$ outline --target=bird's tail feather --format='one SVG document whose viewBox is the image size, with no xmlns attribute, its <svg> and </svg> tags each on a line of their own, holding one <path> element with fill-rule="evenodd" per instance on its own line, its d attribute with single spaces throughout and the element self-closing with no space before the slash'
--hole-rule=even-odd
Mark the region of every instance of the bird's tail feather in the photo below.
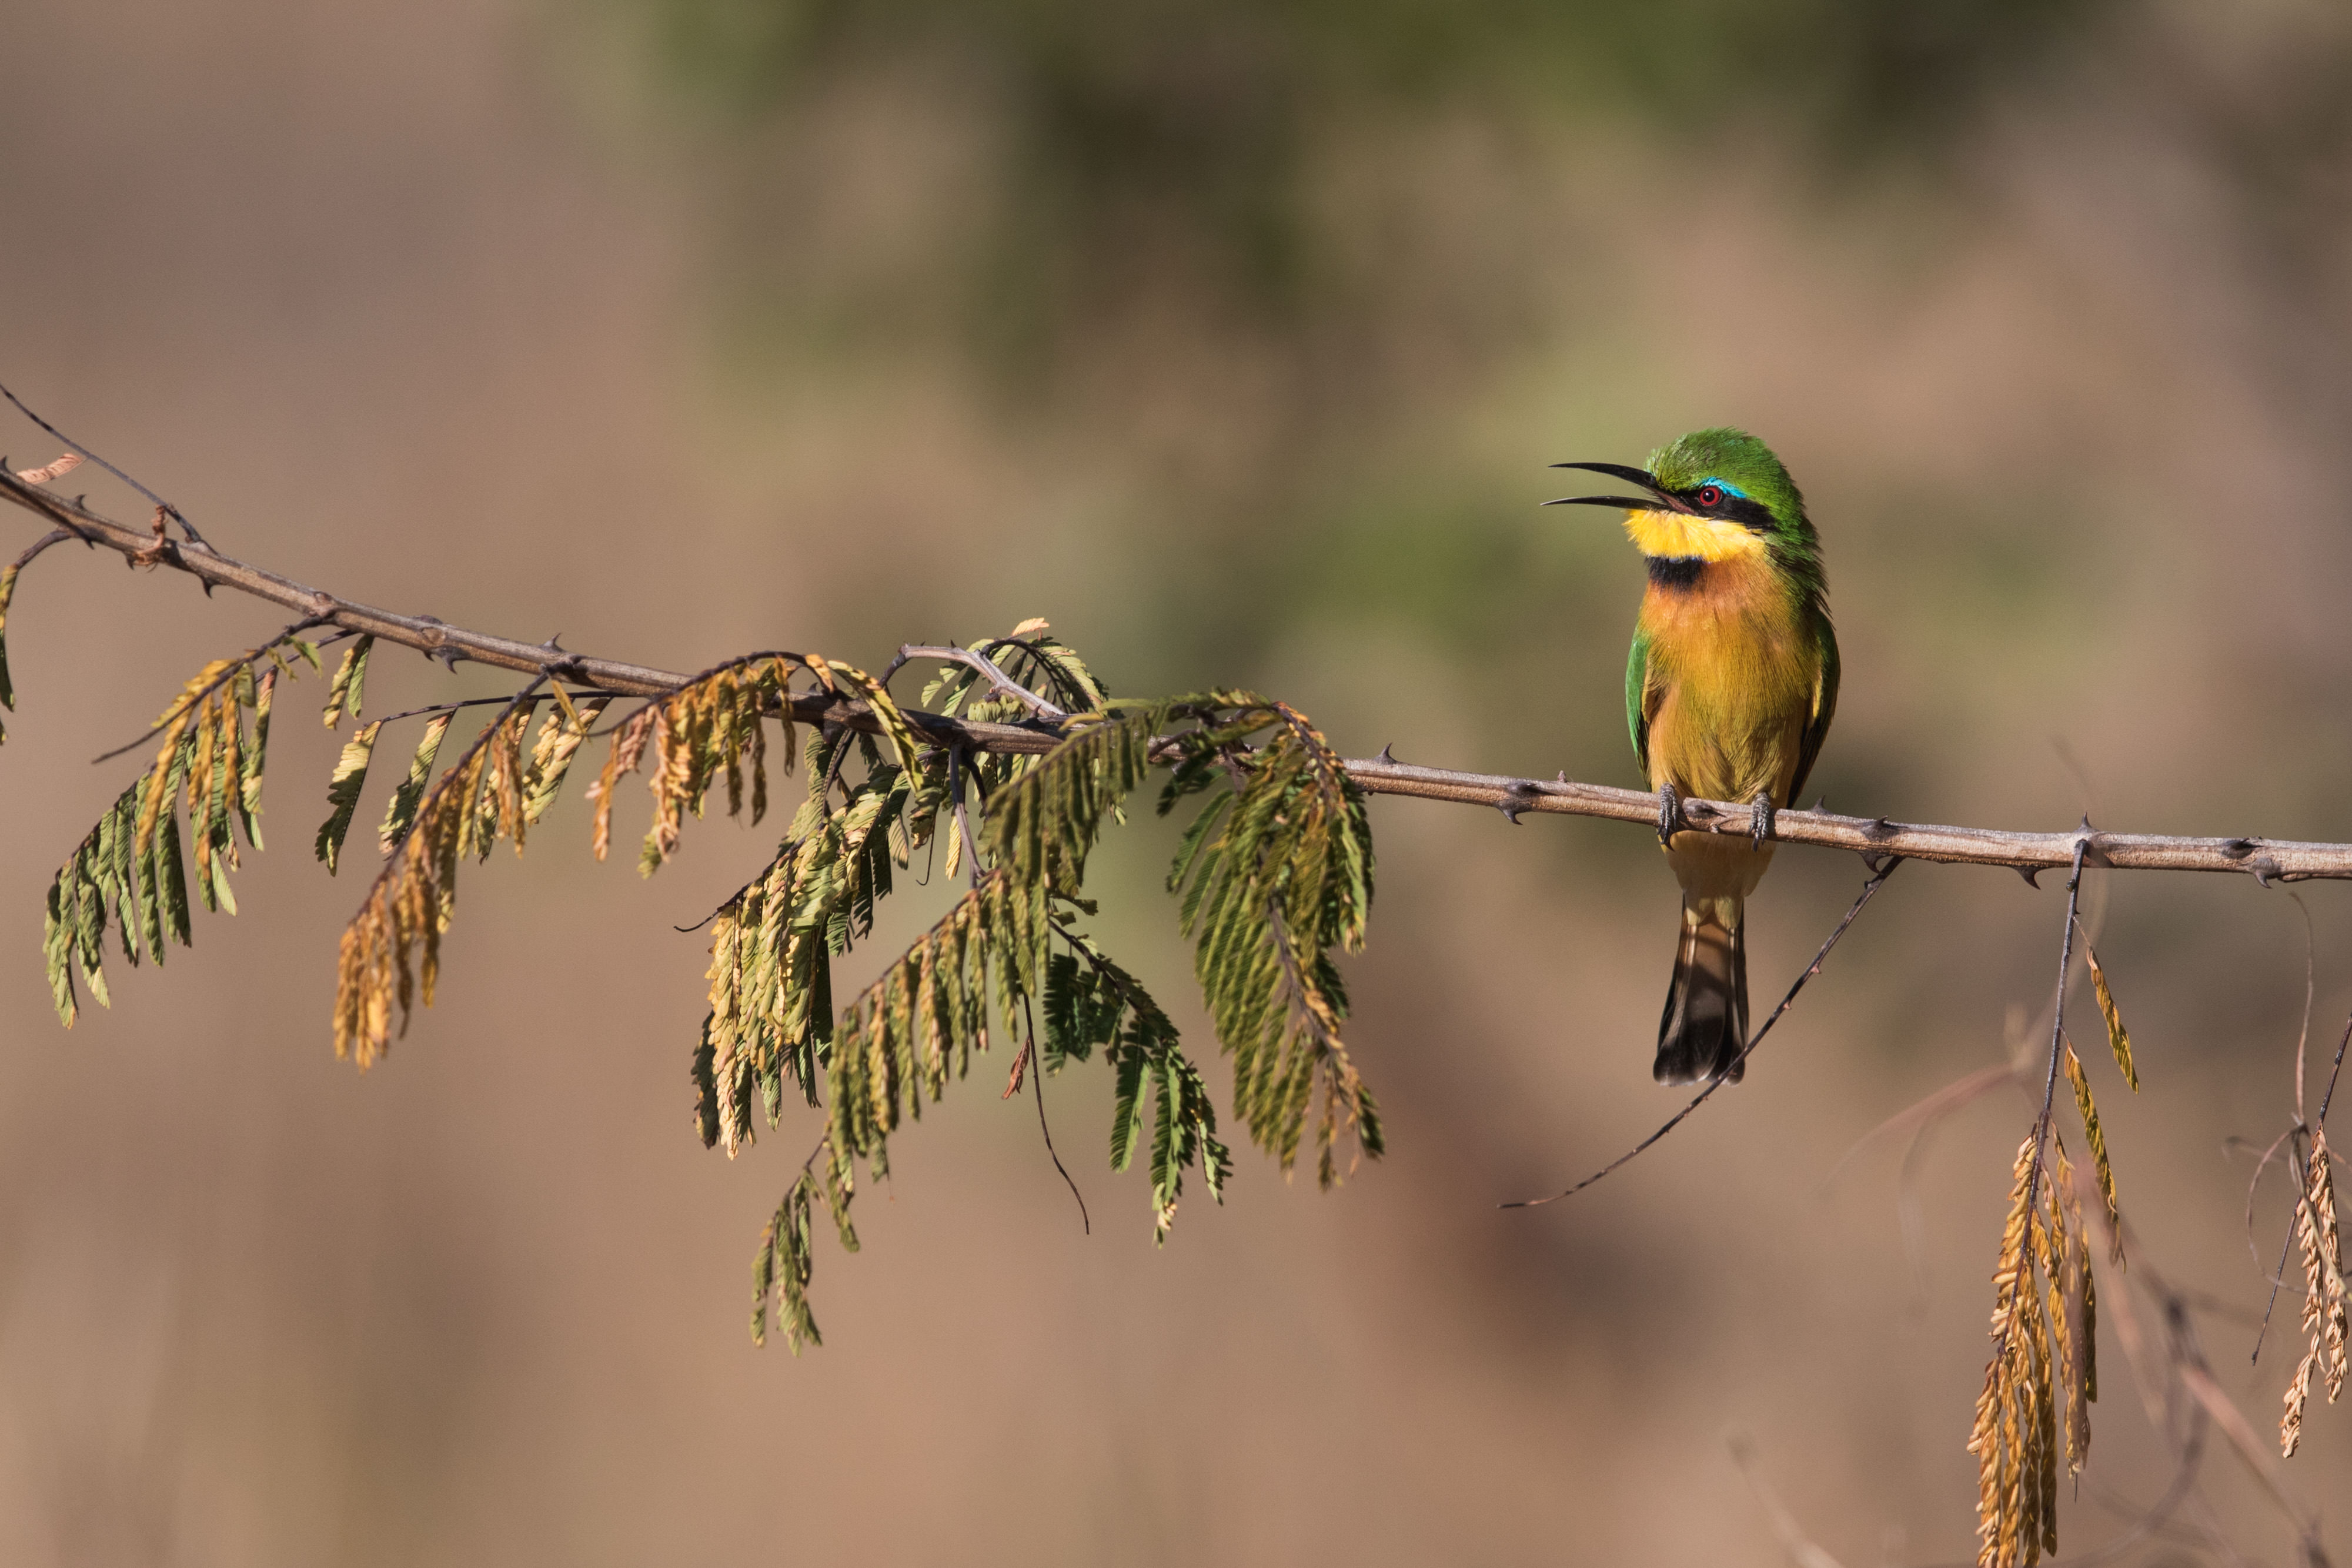
<svg viewBox="0 0 2352 1568">
<path fill-rule="evenodd" d="M 1742 899 L 1698 896 L 1685 894 L 1675 973 L 1662 1017 L 1653 1076 L 1662 1084 L 1681 1084 L 1724 1077 L 1738 1082 L 1745 1069 L 1738 1057 L 1747 1035 L 1748 1008 Z"/>
</svg>

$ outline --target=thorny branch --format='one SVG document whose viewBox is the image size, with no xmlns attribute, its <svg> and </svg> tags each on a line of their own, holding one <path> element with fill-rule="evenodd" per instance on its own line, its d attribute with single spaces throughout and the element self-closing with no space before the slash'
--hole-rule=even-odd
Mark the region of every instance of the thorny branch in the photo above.
<svg viewBox="0 0 2352 1568">
<path fill-rule="evenodd" d="M 408 646 L 452 666 L 464 658 L 531 677 L 513 696 L 437 705 L 395 717 L 504 701 L 506 708 L 443 781 L 463 770 L 541 686 L 559 681 L 593 693 L 666 700 L 701 677 L 564 651 L 553 638 L 533 644 L 352 601 L 217 552 L 174 507 L 57 431 L 0 387 L 3 395 L 77 454 L 128 483 L 156 506 L 151 526 L 133 528 L 42 488 L 72 468 L 70 460 L 18 475 L 0 464 L 0 494 L 52 526 L 16 559 L 17 570 L 68 539 L 113 550 L 133 567 L 167 567 L 198 580 L 207 595 L 221 585 L 294 612 L 296 622 L 235 667 L 315 626 Z M 2042 833 L 1907 823 L 1792 809 L 1774 813 L 1767 832 L 1776 841 L 1858 851 L 1872 874 L 1811 962 L 1740 1051 L 1734 1071 L 1782 1017 L 1875 893 L 1905 859 L 2008 866 L 2032 884 L 2040 870 L 2066 868 L 2068 892 L 2050 1056 L 2023 1196 L 2030 1216 L 2046 1181 L 2042 1155 L 2052 1134 L 2056 1075 L 2064 1051 L 2063 1009 L 2084 868 L 2244 872 L 2263 883 L 2352 878 L 2352 844 L 2105 833 L 2084 822 L 2074 832 Z M 2189 1325 L 2189 1299 L 2142 1268 L 2141 1281 L 2163 1312 L 2170 1339 L 2164 1369 L 2189 1430 L 2175 1439 L 2168 1419 L 2158 1427 L 2174 1443 L 2179 1467 L 2162 1496 L 2121 1539 L 2071 1563 L 2101 1563 L 2159 1532 L 2193 1492 L 2209 1428 L 2219 1430 L 2240 1452 L 2296 1528 L 2305 1563 L 2322 1563 L 2315 1517 L 2288 1495 L 2251 1427 L 2210 1374 Z M 1018 638 L 962 647 L 906 644 L 882 679 L 919 658 L 969 667 L 1027 714 L 1019 723 L 990 723 L 905 708 L 898 710 L 922 739 L 949 752 L 957 843 L 981 870 L 965 800 L 970 761 L 980 753 L 1044 755 L 1068 738 L 1074 714 L 1014 682 L 990 655 Z M 1341 765 L 1363 791 L 1493 807 L 1514 824 L 1528 811 L 1652 824 L 1656 802 L 1648 792 L 1570 781 L 1461 772 L 1401 763 L 1386 749 Z M 778 694 L 768 711 L 837 737 L 845 729 L 886 734 L 885 713 L 838 690 L 818 664 L 803 659 L 822 688 Z M 1087 1219 L 1084 1198 L 1052 1149 L 1034 1019 L 1024 997 L 1026 1036 L 1006 1097 L 1018 1093 L 1024 1066 L 1039 1076 L 1032 1084 L 1045 1148 Z M 1751 804 L 1693 800 L 1680 803 L 1690 830 L 1747 836 L 1752 828 Z M 1731 1078 L 1725 1073 L 1633 1150 L 1545 1204 L 1596 1183 L 1666 1136 Z M 2118 1328 L 2155 1416 L 2157 1392 L 2142 1361 L 2128 1286 L 2117 1294 Z M 2297 1123 L 2283 1139 L 2294 1174 L 2313 1129 L 2302 1123 L 2303 1045 L 2297 1043 Z M 1832 1562 L 1803 1538 L 1759 1483 L 1791 1552 L 1807 1561 Z M 1295 991 L 1301 982 L 1276 910 L 1269 908 L 1286 975 Z M 1181 755 L 1174 737 L 1152 742 L 1153 760 L 1172 762 Z M 379 889 L 415 837 L 414 825 L 376 879 Z M 2091 1205 L 2119 1245 L 2122 1228 L 2105 1205 Z M 223 675 L 174 710 L 183 713 L 226 682 Z M 829 1131 L 802 1166 L 803 1180 L 833 1138 Z M 2336 1081 L 2332 1073 L 2316 1122 L 2323 1128 Z M 1286 705 L 1271 705 L 1295 727 L 1305 721 Z"/>
<path fill-rule="evenodd" d="M 0 495 L 90 545 L 185 573 L 208 587 L 229 587 L 347 631 L 373 635 L 451 663 L 464 659 L 623 695 L 658 697 L 678 691 L 688 677 L 664 669 L 582 654 L 362 604 L 187 542 L 163 540 L 94 512 L 81 499 L 55 496 L 0 468 Z M 1872 856 L 2010 867 L 2031 879 L 2041 870 L 2082 865 L 2117 869 L 2248 873 L 2263 883 L 2352 878 L 2352 843 L 2071 831 L 2048 833 L 1925 824 L 1790 809 L 1775 812 L 1769 837 L 1780 841 L 1848 850 Z M 1650 825 L 1655 821 L 1656 797 L 1645 791 L 1556 779 L 1545 780 L 1426 768 L 1397 761 L 1385 754 L 1345 763 L 1352 779 L 1365 792 L 1488 806 L 1515 821 L 1524 813 L 1576 815 Z M 908 722 L 929 740 L 992 753 L 1043 754 L 1062 739 L 1058 725 L 978 723 L 906 708 Z M 877 734 L 881 725 L 865 703 L 819 690 L 789 697 L 793 718 L 813 726 L 834 724 Z M 1746 837 L 1751 826 L 1752 805 L 1693 799 L 1682 802 L 1689 828 Z"/>
</svg>

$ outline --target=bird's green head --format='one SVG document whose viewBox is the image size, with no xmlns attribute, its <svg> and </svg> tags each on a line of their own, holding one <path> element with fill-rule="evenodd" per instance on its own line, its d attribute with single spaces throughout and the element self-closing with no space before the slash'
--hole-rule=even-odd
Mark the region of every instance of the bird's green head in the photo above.
<svg viewBox="0 0 2352 1568">
<path fill-rule="evenodd" d="M 1783 571 L 1818 577 L 1818 543 L 1800 493 L 1781 462 L 1765 443 L 1742 431 L 1720 426 L 1687 434 L 1652 454 L 1647 467 L 1585 462 L 1555 465 L 1604 474 L 1637 485 L 1646 495 L 1571 497 L 1551 503 L 1620 507 L 1628 510 L 1628 531 L 1646 556 L 1720 560 L 1763 550 Z"/>
<path fill-rule="evenodd" d="M 1738 520 L 1780 534 L 1809 533 L 1801 497 L 1779 457 L 1760 439 L 1737 429 L 1717 428 L 1690 433 L 1651 454 L 1648 466 L 1654 478 L 1654 490 L 1683 498 L 1704 511 L 1723 511 Z"/>
</svg>

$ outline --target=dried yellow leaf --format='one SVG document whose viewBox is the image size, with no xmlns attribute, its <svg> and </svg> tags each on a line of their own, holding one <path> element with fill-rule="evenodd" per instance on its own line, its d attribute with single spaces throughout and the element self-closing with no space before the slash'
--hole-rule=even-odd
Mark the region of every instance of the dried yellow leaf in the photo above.
<svg viewBox="0 0 2352 1568">
<path fill-rule="evenodd" d="M 2101 1194 L 2107 1211 L 2112 1249 L 2111 1255 L 2118 1264 L 2123 1259 L 2119 1209 L 2106 1146 L 2087 1078 L 2070 1040 L 2062 1035 L 2063 1062 L 2084 1130 Z"/>
<path fill-rule="evenodd" d="M 2086 942 L 2084 951 L 2094 985 L 2095 997 L 2108 1031 L 2110 1047 L 2117 1065 L 2130 1088 L 2137 1093 L 2138 1086 L 2128 1034 L 2121 1019 L 2106 977 L 2093 948 Z"/>
</svg>

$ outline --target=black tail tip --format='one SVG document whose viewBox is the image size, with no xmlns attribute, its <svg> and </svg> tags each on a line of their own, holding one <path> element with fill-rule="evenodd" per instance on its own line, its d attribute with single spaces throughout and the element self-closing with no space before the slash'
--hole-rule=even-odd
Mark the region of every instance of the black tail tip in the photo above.
<svg viewBox="0 0 2352 1568">
<path fill-rule="evenodd" d="M 1736 932 L 1718 956 L 1728 960 L 1718 968 L 1704 961 L 1710 956 L 1702 949 L 1689 950 L 1685 961 L 1679 963 L 1662 1014 L 1653 1075 L 1660 1084 L 1678 1085 L 1718 1080 L 1736 1082 L 1743 1078 L 1747 1018 L 1744 946 Z"/>
<path fill-rule="evenodd" d="M 1744 923 L 1728 925 L 1692 904 L 1686 894 L 1682 935 L 1674 977 L 1661 1018 L 1653 1077 L 1661 1084 L 1675 1085 L 1717 1081 L 1737 1082 L 1743 1077 L 1748 1014 Z"/>
<path fill-rule="evenodd" d="M 1716 1020 L 1717 1027 L 1710 1031 L 1686 1027 L 1680 1034 L 1660 1040 L 1654 1065 L 1654 1079 L 1662 1085 L 1684 1085 L 1720 1080 L 1736 1083 L 1744 1078 L 1745 1063 L 1741 1054 L 1743 1041 L 1730 1027 L 1727 1019 Z"/>
</svg>

